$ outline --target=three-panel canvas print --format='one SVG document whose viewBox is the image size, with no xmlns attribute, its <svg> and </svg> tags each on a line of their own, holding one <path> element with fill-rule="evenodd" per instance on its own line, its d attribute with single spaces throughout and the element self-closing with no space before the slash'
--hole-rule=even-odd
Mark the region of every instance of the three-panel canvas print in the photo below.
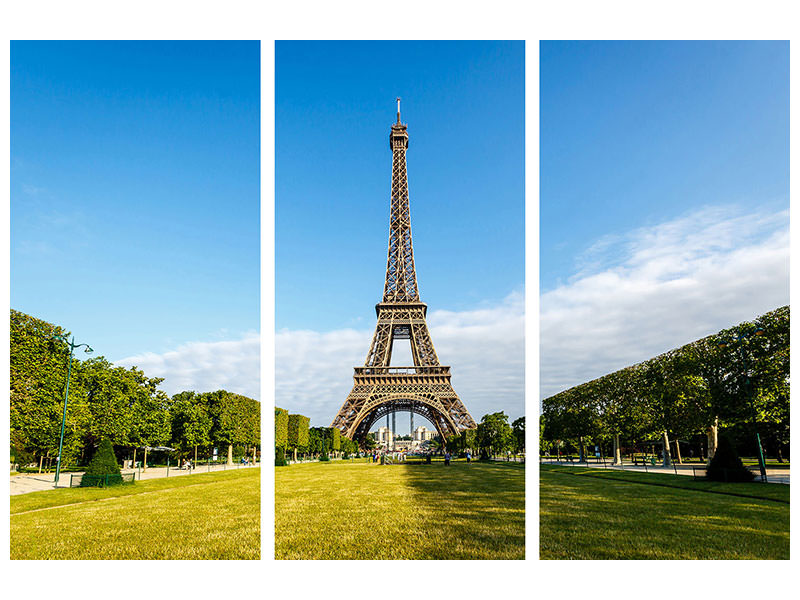
<svg viewBox="0 0 800 600">
<path fill-rule="evenodd" d="M 789 41 L 281 41 L 12 41 L 10 45 L 10 499 L 9 552 L 11 560 L 768 560 L 789 558 L 790 452 L 789 417 Z"/>
</svg>

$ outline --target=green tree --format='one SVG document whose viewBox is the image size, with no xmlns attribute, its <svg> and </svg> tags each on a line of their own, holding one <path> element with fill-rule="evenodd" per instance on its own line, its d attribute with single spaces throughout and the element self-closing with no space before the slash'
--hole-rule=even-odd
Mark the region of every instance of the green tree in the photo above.
<svg viewBox="0 0 800 600">
<path fill-rule="evenodd" d="M 305 416 L 297 414 L 290 414 L 288 419 L 287 434 L 287 446 L 293 450 L 294 455 L 293 459 L 297 461 L 297 451 L 300 450 L 302 451 L 308 449 L 309 437 L 309 418 Z"/>
<path fill-rule="evenodd" d="M 503 411 L 484 415 L 478 425 L 477 433 L 478 443 L 482 451 L 482 456 L 491 456 L 498 452 L 510 449 L 513 437 L 512 429 L 508 423 L 508 417 Z"/>
<path fill-rule="evenodd" d="M 289 414 L 287 410 L 275 407 L 275 438 L 276 456 L 279 454 L 284 457 L 288 441 L 288 426 Z"/>
<path fill-rule="evenodd" d="M 107 439 L 102 439 L 84 474 L 84 478 L 92 485 L 91 481 L 93 477 L 112 475 L 120 475 L 120 469 L 115 456 L 111 442 Z"/>
<path fill-rule="evenodd" d="M 513 451 L 515 454 L 520 453 L 525 451 L 525 417 L 523 416 L 513 421 L 511 425 L 513 437 Z"/>
<path fill-rule="evenodd" d="M 170 414 L 171 420 L 170 428 L 171 432 L 170 445 L 179 448 L 184 451 L 194 449 L 194 461 L 197 462 L 197 453 L 199 447 L 205 448 L 211 445 L 211 436 L 212 420 L 202 396 L 192 391 L 185 391 L 177 394 L 172 397 Z"/>
</svg>

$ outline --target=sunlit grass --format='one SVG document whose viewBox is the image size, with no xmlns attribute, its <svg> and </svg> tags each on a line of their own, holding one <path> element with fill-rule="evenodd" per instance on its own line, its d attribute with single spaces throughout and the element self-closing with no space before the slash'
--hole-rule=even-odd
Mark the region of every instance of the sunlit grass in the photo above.
<svg viewBox="0 0 800 600">
<path fill-rule="evenodd" d="M 605 472 L 594 469 L 553 468 L 543 465 L 540 474 L 540 557 L 544 559 L 789 559 L 789 523 L 788 486 L 755 483 L 717 484 L 685 477 L 660 476 L 656 474 Z"/>
<path fill-rule="evenodd" d="M 331 462 L 296 465 L 276 469 L 275 529 L 276 559 L 524 559 L 524 466 L 512 464 L 456 463 L 446 468 L 443 464 L 385 466 L 362 463 Z"/>
<path fill-rule="evenodd" d="M 10 542 L 12 559 L 259 559 L 260 552 L 260 469 L 252 469 L 149 480 L 104 489 L 80 488 L 31 493 L 11 498 Z"/>
</svg>

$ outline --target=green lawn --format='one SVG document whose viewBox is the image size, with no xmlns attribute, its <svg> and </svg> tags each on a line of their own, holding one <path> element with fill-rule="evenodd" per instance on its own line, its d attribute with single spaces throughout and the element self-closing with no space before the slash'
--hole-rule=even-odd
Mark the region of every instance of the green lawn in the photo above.
<svg viewBox="0 0 800 600">
<path fill-rule="evenodd" d="M 11 496 L 10 541 L 11 559 L 260 559 L 260 468 L 241 470 L 139 481 L 132 485 L 116 486 L 104 489 L 88 488 L 63 489 Z"/>
<path fill-rule="evenodd" d="M 540 465 L 540 559 L 789 559 L 789 485 L 746 483 L 713 483 L 688 477 L 545 465 Z"/>
<path fill-rule="evenodd" d="M 335 461 L 328 463 L 302 464 L 275 468 L 275 551 L 277 559 L 523 559 L 525 532 L 524 509 L 524 465 L 511 463 L 455 463 L 447 467 L 440 463 L 412 465 L 406 464 L 385 465 Z"/>
</svg>

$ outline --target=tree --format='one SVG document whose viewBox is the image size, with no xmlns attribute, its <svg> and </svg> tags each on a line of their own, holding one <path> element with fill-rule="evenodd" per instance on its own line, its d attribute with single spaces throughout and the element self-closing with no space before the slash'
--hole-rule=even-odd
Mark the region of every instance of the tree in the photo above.
<svg viewBox="0 0 800 600">
<path fill-rule="evenodd" d="M 477 432 L 478 444 L 482 451 L 482 457 L 486 457 L 491 456 L 510 447 L 513 436 L 512 430 L 508 423 L 508 417 L 503 411 L 484 415 L 479 423 Z"/>
<path fill-rule="evenodd" d="M 278 454 L 285 455 L 285 451 L 288 443 L 288 426 L 289 414 L 287 410 L 275 407 L 275 439 L 276 455 Z"/>
<path fill-rule="evenodd" d="M 288 419 L 287 434 L 287 443 L 288 447 L 293 449 L 295 462 L 297 459 L 297 451 L 307 449 L 309 441 L 309 418 L 298 414 L 290 414 Z"/>
<path fill-rule="evenodd" d="M 524 452 L 525 448 L 525 417 L 523 416 L 512 422 L 511 427 L 512 427 L 513 443 L 513 450 L 515 454 Z"/>
<path fill-rule="evenodd" d="M 246 446 L 256 444 L 260 426 L 260 404 L 256 401 L 247 397 L 222 390 L 207 394 L 210 415 L 212 419 L 211 437 L 214 443 L 227 446 L 227 464 L 233 464 L 233 445 L 240 445 Z"/>
<path fill-rule="evenodd" d="M 104 438 L 100 443 L 98 448 L 88 466 L 81 481 L 81 485 L 95 485 L 98 477 L 104 477 L 110 475 L 120 475 L 120 470 L 110 440 Z"/>
<path fill-rule="evenodd" d="M 68 351 L 63 344 L 52 339 L 53 335 L 70 335 L 63 328 L 12 309 L 10 315 L 10 437 L 17 456 L 56 456 L 58 451 L 67 373 Z M 83 391 L 79 383 L 73 381 L 70 387 L 63 451 L 63 465 L 73 463 L 80 454 L 83 447 L 83 436 L 89 419 L 83 401 Z M 73 367 L 77 367 L 80 361 L 74 360 Z"/>
<path fill-rule="evenodd" d="M 194 448 L 194 461 L 197 462 L 197 453 L 198 447 L 206 447 L 211 445 L 211 436 L 212 420 L 203 396 L 192 391 L 184 391 L 172 396 L 170 416 L 171 420 L 171 429 L 170 444 L 184 451 Z"/>
</svg>

